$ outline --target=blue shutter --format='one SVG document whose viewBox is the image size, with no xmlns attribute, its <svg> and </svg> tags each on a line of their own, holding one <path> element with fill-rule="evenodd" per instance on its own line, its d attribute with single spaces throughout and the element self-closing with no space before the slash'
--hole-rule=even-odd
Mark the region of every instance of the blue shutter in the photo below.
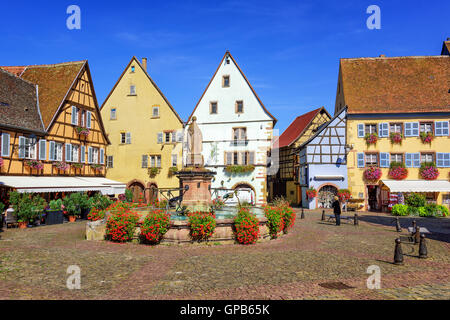
<svg viewBox="0 0 450 320">
<path fill-rule="evenodd" d="M 436 156 L 437 160 L 436 163 L 437 167 L 450 167 L 450 153 L 437 153 Z"/>
<path fill-rule="evenodd" d="M 420 167 L 420 153 L 414 153 L 412 154 L 413 156 L 413 167 Z"/>
<path fill-rule="evenodd" d="M 414 166 L 412 164 L 412 154 L 410 153 L 406 153 L 405 156 L 405 166 L 410 168 L 410 167 Z"/>
<path fill-rule="evenodd" d="M 80 149 L 80 163 L 85 163 L 85 146 L 81 146 Z"/>
<path fill-rule="evenodd" d="M 91 112 L 89 111 L 87 111 L 87 115 L 86 126 L 87 128 L 91 128 Z"/>
<path fill-rule="evenodd" d="M 387 123 L 379 123 L 379 137 L 388 137 L 389 135 L 389 124 Z"/>
<path fill-rule="evenodd" d="M 71 124 L 73 125 L 77 125 L 78 124 L 76 120 L 77 120 L 77 108 L 74 106 L 72 106 L 71 120 Z"/>
<path fill-rule="evenodd" d="M 380 167 L 388 168 L 390 165 L 389 153 L 380 153 Z"/>
<path fill-rule="evenodd" d="M 104 164 L 104 149 L 100 149 L 100 164 Z"/>
<path fill-rule="evenodd" d="M 358 124 L 357 127 L 358 133 L 358 137 L 360 137 L 360 138 L 365 136 L 364 125 L 365 124 Z"/>
<path fill-rule="evenodd" d="M 10 135 L 6 133 L 3 133 L 1 136 L 1 144 L 2 146 L 1 151 L 1 155 L 4 157 L 9 157 L 10 155 Z"/>
<path fill-rule="evenodd" d="M 419 123 L 417 122 L 413 122 L 412 124 L 411 122 L 412 128 L 412 136 L 419 136 Z"/>
<path fill-rule="evenodd" d="M 357 153 L 357 164 L 358 168 L 363 168 L 365 165 L 364 157 L 364 153 Z"/>
<path fill-rule="evenodd" d="M 67 162 L 71 162 L 71 144 L 65 144 L 65 161 Z"/>
<path fill-rule="evenodd" d="M 25 158 L 25 137 L 21 136 L 19 138 L 19 158 Z"/>
<path fill-rule="evenodd" d="M 39 143 L 39 160 L 46 160 L 46 140 L 40 140 Z"/>
</svg>

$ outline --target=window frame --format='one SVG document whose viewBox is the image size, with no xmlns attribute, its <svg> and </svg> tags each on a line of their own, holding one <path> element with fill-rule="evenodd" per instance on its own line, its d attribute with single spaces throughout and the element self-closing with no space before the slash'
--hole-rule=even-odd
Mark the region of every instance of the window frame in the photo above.
<svg viewBox="0 0 450 320">
<path fill-rule="evenodd" d="M 231 79 L 230 75 L 223 75 L 222 78 L 222 88 L 230 88 L 231 84 Z M 225 79 L 228 79 L 228 85 L 225 85 Z"/>
<path fill-rule="evenodd" d="M 209 111 L 211 111 L 208 113 L 213 114 L 218 114 L 218 101 L 210 101 L 210 107 Z M 213 104 L 215 104 L 215 108 L 216 108 L 215 112 L 211 112 L 213 111 Z"/>
<path fill-rule="evenodd" d="M 244 101 L 242 100 L 236 100 L 235 103 L 235 113 L 238 114 L 243 114 L 244 112 Z M 242 105 L 242 109 L 243 110 L 239 111 L 239 103 L 243 104 Z"/>
<path fill-rule="evenodd" d="M 380 156 L 378 152 L 368 152 L 364 154 L 364 159 L 365 167 L 380 167 Z M 376 162 L 374 165 L 372 162 L 369 164 L 368 165 L 367 156 L 375 156 L 376 158 Z"/>
</svg>

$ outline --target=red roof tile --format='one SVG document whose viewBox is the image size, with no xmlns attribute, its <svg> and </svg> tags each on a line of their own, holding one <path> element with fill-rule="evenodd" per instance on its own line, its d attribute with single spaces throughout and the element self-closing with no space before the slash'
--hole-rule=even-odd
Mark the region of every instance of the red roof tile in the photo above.
<svg viewBox="0 0 450 320">
<path fill-rule="evenodd" d="M 7 71 L 16 75 L 16 76 L 20 76 L 23 72 L 25 70 L 26 66 L 10 66 L 6 67 L 0 67 L 1 68 Z"/>
</svg>

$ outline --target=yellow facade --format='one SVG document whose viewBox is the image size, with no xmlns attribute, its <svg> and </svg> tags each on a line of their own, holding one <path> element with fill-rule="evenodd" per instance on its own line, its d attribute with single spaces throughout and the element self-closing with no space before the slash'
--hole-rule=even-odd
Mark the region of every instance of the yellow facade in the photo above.
<svg viewBox="0 0 450 320">
<path fill-rule="evenodd" d="M 176 167 L 181 170 L 182 162 L 182 143 L 178 138 L 183 129 L 183 122 L 145 70 L 145 66 L 133 57 L 102 106 L 101 111 L 103 121 L 111 144 L 107 149 L 108 156 L 113 156 L 109 160 L 106 176 L 107 178 L 123 182 L 138 192 L 144 192 L 148 201 L 150 196 L 150 188 L 154 186 L 160 188 L 179 188 L 179 179 L 170 175 L 169 170 L 173 165 L 173 155 L 176 155 Z M 156 175 L 151 174 L 151 167 L 160 167 Z M 158 142 L 158 134 L 162 135 L 163 143 Z M 147 155 L 147 168 L 142 157 Z M 159 108 L 158 115 L 154 114 L 154 108 Z M 158 166 L 158 156 L 160 156 L 160 166 Z M 166 134 L 170 136 L 166 143 Z M 171 138 L 175 134 L 175 141 Z M 152 164 L 152 157 L 156 160 Z"/>
<path fill-rule="evenodd" d="M 349 188 L 352 194 L 353 198 L 364 198 L 366 210 L 369 204 L 368 197 L 368 185 L 382 186 L 380 182 L 368 182 L 364 180 L 363 173 L 367 166 L 363 168 L 358 167 L 357 153 L 369 153 L 378 154 L 378 168 L 380 161 L 380 152 L 390 153 L 392 162 L 392 154 L 398 154 L 403 155 L 403 163 L 405 163 L 405 153 L 431 154 L 433 158 L 433 162 L 436 163 L 436 153 L 450 153 L 450 136 L 435 136 L 431 143 L 423 143 L 420 137 L 403 137 L 402 144 L 393 144 L 389 137 L 379 137 L 376 145 L 367 145 L 366 140 L 362 137 L 358 137 L 358 125 L 362 124 L 367 125 L 376 125 L 378 135 L 379 123 L 401 124 L 404 135 L 404 124 L 407 122 L 429 123 L 433 125 L 433 133 L 434 131 L 434 121 L 449 121 L 448 115 L 438 116 L 434 115 L 429 117 L 424 116 L 420 117 L 411 116 L 388 119 L 381 119 L 376 115 L 372 115 L 370 119 L 355 119 L 350 116 L 347 122 L 347 144 L 353 149 L 349 152 L 347 161 Z M 427 195 L 429 199 L 433 197 L 437 204 L 444 204 L 448 205 L 448 193 L 436 193 Z M 409 167 L 406 180 L 423 180 L 419 174 L 419 168 L 415 167 Z M 439 175 L 438 180 L 449 180 L 450 168 L 438 167 Z M 380 190 L 379 209 L 385 210 L 384 205 L 382 202 L 383 194 L 387 188 L 383 187 Z M 389 168 L 380 168 L 382 172 L 381 180 L 386 179 L 393 179 L 388 176 Z"/>
</svg>

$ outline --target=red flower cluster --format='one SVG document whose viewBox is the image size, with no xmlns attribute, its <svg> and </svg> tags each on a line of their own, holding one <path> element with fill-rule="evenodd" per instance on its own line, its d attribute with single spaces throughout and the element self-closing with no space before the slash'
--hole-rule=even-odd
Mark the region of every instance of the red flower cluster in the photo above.
<svg viewBox="0 0 450 320">
<path fill-rule="evenodd" d="M 428 180 L 433 180 L 437 179 L 439 175 L 439 171 L 438 170 L 435 166 L 434 164 L 425 164 L 427 163 L 423 164 L 419 170 L 420 175 L 423 179 Z"/>
<path fill-rule="evenodd" d="M 392 132 L 390 135 L 390 139 L 392 144 L 401 144 L 403 139 L 403 134 L 399 132 Z"/>
<path fill-rule="evenodd" d="M 311 187 L 312 188 L 310 188 L 306 190 L 306 194 L 308 198 L 308 199 L 312 199 L 316 197 L 317 195 L 317 190 Z"/>
<path fill-rule="evenodd" d="M 259 223 L 258 219 L 245 208 L 241 208 L 238 213 L 234 220 L 235 227 L 236 233 L 236 240 L 241 244 L 255 244 L 259 237 Z"/>
<path fill-rule="evenodd" d="M 188 224 L 190 227 L 190 234 L 193 240 L 199 241 L 205 240 L 211 237 L 216 227 L 216 222 L 214 213 L 204 212 L 193 212 L 188 214 L 189 219 Z"/>
<path fill-rule="evenodd" d="M 282 211 L 280 207 L 265 206 L 264 209 L 265 215 L 267 219 L 267 226 L 269 230 L 269 234 L 271 235 L 271 238 L 277 238 L 279 232 L 283 230 L 285 226 L 284 225 L 284 221 L 282 215 Z"/>
<path fill-rule="evenodd" d="M 388 175 L 393 179 L 397 180 L 401 180 L 405 179 L 408 175 L 408 171 L 407 169 L 400 166 L 398 167 L 394 167 L 390 169 Z"/>
<path fill-rule="evenodd" d="M 96 208 L 92 208 L 87 216 L 88 220 L 92 221 L 96 221 L 104 219 L 105 215 L 105 210 L 100 210 Z"/>
<path fill-rule="evenodd" d="M 423 143 L 431 143 L 434 138 L 434 137 L 433 133 L 429 132 L 421 132 L 420 135 L 420 137 Z"/>
<path fill-rule="evenodd" d="M 146 217 L 144 221 L 141 226 L 141 236 L 147 241 L 152 244 L 156 244 L 160 242 L 160 241 L 164 235 L 168 230 L 170 225 L 170 215 L 162 210 L 156 210 L 149 213 Z"/>
<path fill-rule="evenodd" d="M 129 210 L 124 208 L 118 207 L 116 212 L 113 213 L 108 217 L 106 225 L 106 236 L 109 240 L 119 242 L 124 242 L 129 241 L 132 239 L 137 223 L 139 220 L 139 215 Z"/>
<path fill-rule="evenodd" d="M 340 199 L 340 201 L 345 203 L 346 202 L 351 198 L 351 194 L 349 190 L 347 189 L 340 189 L 337 194 Z"/>
<path fill-rule="evenodd" d="M 378 135 L 375 133 L 367 133 L 365 136 L 366 144 L 368 145 L 372 144 L 376 144 L 378 139 Z"/>
<path fill-rule="evenodd" d="M 368 168 L 364 171 L 364 178 L 367 180 L 371 181 L 375 181 L 381 178 L 382 172 L 380 168 L 372 167 Z"/>
<path fill-rule="evenodd" d="M 283 229 L 283 230 L 286 234 L 290 228 L 294 225 L 296 219 L 296 215 L 292 208 L 289 206 L 282 206 L 281 209 L 281 214 L 283 221 L 284 228 Z"/>
</svg>

